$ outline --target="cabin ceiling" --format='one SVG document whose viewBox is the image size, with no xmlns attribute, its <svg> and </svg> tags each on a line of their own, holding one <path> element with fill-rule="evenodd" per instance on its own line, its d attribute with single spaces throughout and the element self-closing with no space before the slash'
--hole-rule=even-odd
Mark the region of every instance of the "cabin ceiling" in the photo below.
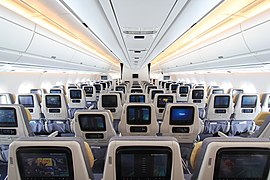
<svg viewBox="0 0 270 180">
<path fill-rule="evenodd" d="M 123 63 L 127 67 L 135 70 L 144 68 L 148 63 L 152 63 L 152 72 L 166 72 L 171 73 L 190 70 L 196 71 L 210 69 L 258 66 L 269 67 L 268 63 L 270 47 L 267 36 L 262 43 L 262 34 L 266 33 L 269 28 L 269 12 L 257 20 L 252 20 L 239 24 L 217 37 L 210 38 L 190 48 L 186 44 L 191 44 L 199 38 L 206 36 L 217 27 L 223 27 L 227 23 L 237 17 L 247 20 L 246 13 L 258 6 L 264 7 L 264 10 L 268 9 L 269 3 L 265 0 L 241 0 L 237 1 L 209 0 L 200 1 L 196 0 L 59 0 L 55 1 L 41 0 L 23 0 L 19 1 L 13 0 L 4 0 L 0 4 L 21 5 L 29 13 L 25 16 L 27 21 L 12 14 L 1 6 L 0 23 L 1 31 L 0 38 L 4 39 L 0 44 L 0 65 L 27 68 L 56 69 L 60 67 L 67 70 L 99 72 L 103 73 L 110 72 L 119 72 L 120 68 L 119 63 Z M 224 11 L 218 12 L 217 17 L 223 19 L 192 39 L 182 42 L 181 38 L 186 36 L 202 23 L 208 19 L 210 13 L 227 3 L 229 8 L 224 8 Z M 50 27 L 57 28 L 61 33 L 52 32 L 50 28 L 37 23 L 44 20 Z M 245 4 L 236 11 L 236 15 L 226 10 L 235 8 L 237 4 Z M 184 45 L 174 49 L 177 43 Z M 17 43 L 13 37 L 20 38 Z M 230 44 L 235 44 L 233 49 Z M 231 7 L 229 3 L 235 3 Z M 201 25 L 201 29 L 206 28 Z M 17 29 L 13 28 L 17 25 Z"/>
<path fill-rule="evenodd" d="M 202 2 L 194 0 L 126 0 L 102 0 L 98 1 L 72 0 L 60 0 L 60 2 L 74 13 L 76 17 L 79 17 L 81 21 L 85 23 L 118 58 L 120 62 L 132 69 L 139 69 L 149 63 L 192 26 L 222 1 L 220 0 L 210 0 Z"/>
</svg>

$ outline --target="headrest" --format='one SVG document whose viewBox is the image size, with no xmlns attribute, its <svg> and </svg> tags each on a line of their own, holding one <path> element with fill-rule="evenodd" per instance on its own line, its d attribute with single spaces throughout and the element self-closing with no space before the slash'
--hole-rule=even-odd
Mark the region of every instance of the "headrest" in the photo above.
<svg viewBox="0 0 270 180">
<path fill-rule="evenodd" d="M 31 121 L 32 120 L 32 116 L 29 110 L 30 109 L 25 108 L 25 110 L 27 117 L 28 121 Z"/>
<path fill-rule="evenodd" d="M 260 113 L 256 116 L 255 121 L 254 119 L 256 125 L 261 126 L 265 120 L 270 114 L 270 112 L 262 112 Z"/>
<path fill-rule="evenodd" d="M 94 157 L 92 153 L 92 151 L 88 143 L 86 142 L 84 142 L 84 143 L 86 150 L 86 151 L 88 155 L 91 168 L 93 167 L 94 163 Z"/>
<path fill-rule="evenodd" d="M 190 163 L 192 168 L 195 169 L 195 163 L 197 160 L 198 155 L 201 149 L 203 141 L 199 141 L 201 142 L 196 143 L 192 151 L 190 158 Z"/>
</svg>

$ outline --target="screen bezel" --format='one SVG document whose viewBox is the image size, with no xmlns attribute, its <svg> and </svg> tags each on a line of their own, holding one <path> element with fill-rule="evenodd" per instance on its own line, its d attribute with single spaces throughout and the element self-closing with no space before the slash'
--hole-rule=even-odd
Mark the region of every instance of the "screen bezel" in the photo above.
<svg viewBox="0 0 270 180">
<path fill-rule="evenodd" d="M 267 148 L 261 148 L 245 147 L 247 148 L 239 147 L 240 148 L 234 147 L 230 147 L 226 148 L 221 148 L 217 151 L 215 160 L 215 164 L 213 176 L 213 179 L 222 180 L 220 179 L 233 180 L 237 178 L 222 178 L 224 177 L 218 178 L 219 174 L 218 172 L 219 172 L 221 164 L 221 159 L 222 159 L 221 155 L 226 153 L 229 154 L 235 155 L 239 154 L 241 155 L 251 153 L 249 154 L 255 153 L 253 154 L 257 155 L 260 153 L 266 155 L 268 155 L 268 159 L 265 166 L 266 167 L 270 167 L 270 155 L 269 156 L 270 150 Z M 268 168 L 268 172 L 266 168 L 261 179 L 267 179 L 269 171 L 270 168 Z M 244 178 L 247 179 L 249 178 Z M 252 179 L 254 179 L 253 177 Z"/>
<path fill-rule="evenodd" d="M 204 90 L 193 90 L 192 93 L 192 99 L 196 99 L 200 100 L 204 98 Z M 202 92 L 202 98 L 195 97 L 195 92 L 199 92 L 198 91 Z"/>
<path fill-rule="evenodd" d="M 174 106 L 170 108 L 170 119 L 169 124 L 172 125 L 190 125 L 194 124 L 194 120 L 195 108 L 192 106 Z M 178 121 L 173 121 L 173 110 L 177 110 L 175 109 L 192 109 L 193 113 L 191 117 L 191 120 L 187 120 L 183 121 L 184 120 Z"/>
<path fill-rule="evenodd" d="M 214 108 L 229 108 L 230 106 L 230 97 L 228 96 L 215 96 L 214 99 Z M 222 98 L 220 97 L 228 99 L 225 101 L 227 102 L 227 106 L 223 105 L 217 106 L 216 103 L 216 99 L 218 98 Z"/>
<path fill-rule="evenodd" d="M 241 98 L 241 108 L 256 108 L 258 97 L 255 95 L 243 95 Z M 248 106 L 243 104 L 243 102 L 244 98 L 248 98 L 246 97 L 255 97 L 256 99 L 255 100 L 255 104 L 252 104 L 252 106 Z"/>
<path fill-rule="evenodd" d="M 45 178 L 43 177 L 27 177 L 24 172 L 25 172 L 23 166 L 23 161 L 24 157 L 21 156 L 20 153 L 49 153 L 47 152 L 54 153 L 65 153 L 67 158 L 68 172 L 69 172 L 70 180 L 74 180 L 75 179 L 74 174 L 73 165 L 72 152 L 69 148 L 65 147 L 61 147 L 53 146 L 50 147 L 46 146 L 41 146 L 35 147 L 35 146 L 33 147 L 20 147 L 16 150 L 16 154 L 18 166 L 20 174 L 21 179 L 33 178 L 37 180 L 42 180 Z M 54 177 L 57 178 L 62 178 L 60 177 Z M 68 178 L 66 177 L 61 177 L 64 178 Z M 50 178 L 52 177 L 48 177 L 46 178 Z"/>
<path fill-rule="evenodd" d="M 152 120 L 152 116 L 151 107 L 149 106 L 128 106 L 126 110 L 126 114 L 127 124 L 130 125 L 150 125 Z M 144 121 L 141 119 L 138 120 L 138 119 L 134 121 L 128 120 L 130 119 L 129 116 L 129 111 L 131 108 L 135 108 L 135 114 L 138 116 L 136 112 L 137 112 L 137 109 L 142 108 L 140 109 L 145 108 L 147 108 L 149 112 L 149 121 Z"/>
<path fill-rule="evenodd" d="M 116 161 L 115 159 L 115 161 L 116 179 L 120 180 L 124 180 L 125 177 L 121 176 L 122 167 L 121 164 L 121 155 L 124 154 L 166 154 L 168 159 L 167 160 L 167 165 L 166 175 L 164 179 L 169 180 L 171 179 L 172 172 L 173 166 L 173 151 L 170 147 L 158 146 L 130 146 L 132 147 L 126 146 L 121 146 L 123 147 L 118 147 L 115 152 Z M 134 163 L 135 165 L 133 166 L 136 166 L 136 164 Z M 154 178 L 156 177 L 151 177 Z"/>
<path fill-rule="evenodd" d="M 101 114 L 79 114 L 78 116 L 78 120 L 81 131 L 92 132 L 102 131 L 106 131 L 106 125 L 105 116 Z M 98 129 L 86 129 L 86 127 L 82 126 L 81 121 L 81 119 L 79 119 L 83 116 L 87 116 L 91 118 L 98 117 L 102 117 L 103 125 L 104 123 L 104 128 L 100 129 L 102 128 Z"/>
<path fill-rule="evenodd" d="M 15 120 L 15 122 L 9 122 L 11 123 L 5 122 L 6 123 L 0 122 L 0 127 L 18 127 L 17 113 L 15 108 L 9 107 L 0 107 L 0 111 L 3 110 L 12 110 L 14 114 Z"/>
<path fill-rule="evenodd" d="M 75 90 L 70 90 L 70 99 L 82 99 L 82 91 L 77 89 Z M 80 97 L 76 97 L 74 98 L 72 93 L 74 92 L 76 93 L 79 92 L 80 93 Z"/>
<path fill-rule="evenodd" d="M 61 108 L 62 107 L 61 96 L 59 95 L 47 95 L 45 96 L 46 106 L 48 108 Z M 48 97 L 57 97 L 55 96 L 59 97 L 59 101 L 60 99 L 59 103 L 60 107 L 55 105 L 49 105 L 48 102 Z"/>
<path fill-rule="evenodd" d="M 114 107 L 112 108 L 116 108 L 118 105 L 117 96 L 115 95 L 102 95 L 102 100 L 101 104 L 102 102 L 102 107 L 109 108 Z M 107 96 L 108 98 L 108 96 L 112 97 L 116 98 L 115 99 L 115 107 L 114 105 L 104 106 L 104 102 Z M 106 102 L 105 103 L 106 105 Z"/>
<path fill-rule="evenodd" d="M 25 107 L 29 107 L 33 108 L 34 106 L 34 99 L 32 95 L 20 95 L 19 94 L 18 99 L 19 104 L 21 104 Z M 22 97 L 30 97 L 32 102 L 32 104 L 31 105 L 27 104 L 29 105 L 22 104 L 20 97 L 21 98 Z"/>
</svg>

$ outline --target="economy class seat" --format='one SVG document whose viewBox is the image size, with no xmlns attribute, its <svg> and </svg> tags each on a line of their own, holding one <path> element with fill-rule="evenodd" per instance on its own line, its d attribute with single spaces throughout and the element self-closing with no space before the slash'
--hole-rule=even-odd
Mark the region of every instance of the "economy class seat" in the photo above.
<svg viewBox="0 0 270 180">
<path fill-rule="evenodd" d="M 216 179 L 220 180 L 225 179 L 270 179 L 270 140 L 262 138 L 215 138 L 206 138 L 203 142 L 196 144 L 191 156 L 191 164 L 194 170 L 192 175 L 191 180 L 203 179 Z"/>
<path fill-rule="evenodd" d="M 0 105 L 0 178 L 4 179 L 7 175 L 7 165 L 9 154 L 9 145 L 15 140 L 21 137 L 27 137 L 34 136 L 34 134 L 29 124 L 30 119 L 31 121 L 31 116 L 29 111 L 21 105 L 17 104 L 12 104 L 14 105 Z"/>
<path fill-rule="evenodd" d="M 199 115 L 201 119 L 204 119 L 205 113 L 205 98 L 206 100 L 204 89 L 200 88 L 195 88 L 197 89 L 191 89 L 189 92 L 188 99 L 188 103 L 192 103 L 198 106 L 199 111 Z"/>
<path fill-rule="evenodd" d="M 93 108 L 96 109 L 97 109 L 97 99 L 96 90 L 95 86 L 87 86 L 89 85 L 85 86 L 84 85 L 83 89 L 85 92 L 86 99 L 86 103 L 87 107 L 89 107 L 93 105 Z"/>
<path fill-rule="evenodd" d="M 234 111 L 232 115 L 231 126 L 230 134 L 234 135 L 244 133 L 252 133 L 255 129 L 255 125 L 254 120 L 257 115 L 261 112 L 260 99 L 258 94 L 239 94 L 235 96 L 235 104 Z"/>
<path fill-rule="evenodd" d="M 28 109 L 32 117 L 31 121 L 29 122 L 33 132 L 36 134 L 41 134 L 46 132 L 45 129 L 45 122 L 44 115 L 41 110 L 41 96 L 38 94 L 30 93 L 28 93 L 24 94 L 17 94 L 16 104 L 21 104 L 27 109 Z"/>
<path fill-rule="evenodd" d="M 148 95 L 145 93 L 128 93 L 127 96 L 126 103 L 148 103 Z"/>
<path fill-rule="evenodd" d="M 74 127 L 75 136 L 83 138 L 85 142 L 89 143 L 90 146 L 108 146 L 109 141 L 112 137 L 116 136 L 116 134 L 112 124 L 113 120 L 111 116 L 111 112 L 108 110 L 79 110 L 75 112 L 74 121 L 73 123 Z"/>
<path fill-rule="evenodd" d="M 83 89 L 69 89 L 68 92 L 68 108 L 69 118 L 73 119 L 74 115 L 75 112 L 80 109 L 86 109 L 86 98 L 85 93 Z"/>
<path fill-rule="evenodd" d="M 174 83 L 169 86 L 169 90 L 168 93 L 176 93 L 179 85 L 180 84 Z"/>
<path fill-rule="evenodd" d="M 14 95 L 11 93 L 0 93 L 0 104 L 14 104 L 15 102 L 15 95 Z"/>
<path fill-rule="evenodd" d="M 29 111 L 22 105 L 16 104 L 12 104 L 14 105 L 0 105 L 0 145 L 8 145 L 16 139 L 20 137 L 25 137 L 34 136 L 34 134 L 29 124 L 29 122 L 31 119 L 31 115 Z"/>
<path fill-rule="evenodd" d="M 44 94 L 42 97 L 41 109 L 43 114 L 44 114 L 46 120 L 45 123 L 45 128 L 48 133 L 52 132 L 57 131 L 61 133 L 69 133 L 71 132 L 70 125 L 70 120 L 68 116 L 68 108 L 66 100 L 64 94 L 52 94 L 48 93 L 50 94 Z"/>
<path fill-rule="evenodd" d="M 131 137 L 115 137 L 111 139 L 108 149 L 106 158 L 104 171 L 103 176 L 103 180 L 113 180 L 136 179 L 158 179 L 163 180 L 167 179 L 174 180 L 183 180 L 184 178 L 182 165 L 181 160 L 181 156 L 179 144 L 178 144 L 176 139 L 172 137 L 138 137 L 135 136 Z"/>
<path fill-rule="evenodd" d="M 41 114 L 41 96 L 37 94 L 31 93 L 28 93 L 24 94 L 17 94 L 16 103 L 17 104 L 21 104 L 26 108 L 28 109 L 32 117 L 32 120 L 38 120 L 40 119 L 42 115 Z"/>
<path fill-rule="evenodd" d="M 122 111 L 122 102 L 119 93 L 106 93 L 104 94 L 100 94 L 100 97 L 98 103 L 98 109 L 101 110 L 110 110 L 112 113 L 114 121 L 113 120 L 113 125 L 117 133 L 118 131 L 118 125 L 121 117 Z"/>
<path fill-rule="evenodd" d="M 72 179 L 76 179 L 87 180 L 94 179 L 92 168 L 94 163 L 94 159 L 89 145 L 79 138 L 67 138 L 56 137 L 58 138 L 51 137 L 47 138 L 39 137 L 32 138 L 22 138 L 15 141 L 10 145 L 10 150 L 9 154 L 11 159 L 8 163 L 8 179 L 20 180 L 23 179 Z"/>
<path fill-rule="evenodd" d="M 122 136 L 155 136 L 159 131 L 159 127 L 156 116 L 155 108 L 153 104 L 141 103 L 126 103 L 128 104 L 124 104 L 121 117 L 118 128 Z"/>
<path fill-rule="evenodd" d="M 189 86 L 181 85 L 183 86 L 178 86 L 178 87 L 176 91 L 176 93 L 177 101 L 182 102 L 187 102 L 188 100 L 188 99 L 190 88 Z"/>
<path fill-rule="evenodd" d="M 206 116 L 204 120 L 205 124 L 205 129 L 204 133 L 213 134 L 217 133 L 219 131 L 225 133 L 229 132 L 230 128 L 230 119 L 231 115 L 234 111 L 233 104 L 232 96 L 228 94 L 211 94 L 208 99 L 208 103 L 206 109 Z"/>
<path fill-rule="evenodd" d="M 178 141 L 180 143 L 189 143 L 193 144 L 195 141 L 198 135 L 202 130 L 203 126 L 203 122 L 200 120 L 197 106 L 193 104 L 187 104 L 169 103 L 166 107 L 164 114 L 163 121 L 160 128 L 160 133 L 164 136 L 171 136 L 175 137 Z"/>
</svg>

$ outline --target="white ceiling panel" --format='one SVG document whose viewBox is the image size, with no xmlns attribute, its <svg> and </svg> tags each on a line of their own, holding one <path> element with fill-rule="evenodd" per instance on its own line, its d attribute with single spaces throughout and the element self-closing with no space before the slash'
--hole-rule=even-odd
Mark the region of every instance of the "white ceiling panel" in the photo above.
<svg viewBox="0 0 270 180">
<path fill-rule="evenodd" d="M 112 2 L 115 12 L 117 18 L 121 27 L 142 28 L 156 28 L 161 27 L 165 20 L 169 14 L 176 0 L 121 0 L 112 0 Z"/>
</svg>

